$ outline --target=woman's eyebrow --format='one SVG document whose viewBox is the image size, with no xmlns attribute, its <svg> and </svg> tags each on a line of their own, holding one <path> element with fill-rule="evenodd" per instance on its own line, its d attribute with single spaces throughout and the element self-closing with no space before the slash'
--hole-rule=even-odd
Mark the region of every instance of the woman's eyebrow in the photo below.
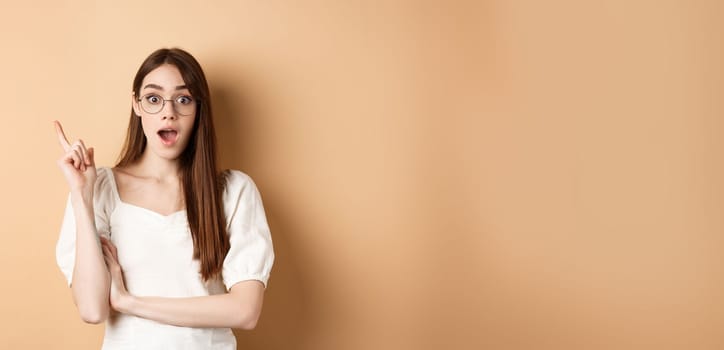
<svg viewBox="0 0 724 350">
<path fill-rule="evenodd" d="M 147 88 L 152 88 L 164 91 L 164 88 L 159 85 L 151 83 L 143 87 L 144 89 Z M 176 86 L 175 90 L 180 90 L 187 89 L 187 86 L 185 85 L 178 85 L 180 86 Z"/>
</svg>

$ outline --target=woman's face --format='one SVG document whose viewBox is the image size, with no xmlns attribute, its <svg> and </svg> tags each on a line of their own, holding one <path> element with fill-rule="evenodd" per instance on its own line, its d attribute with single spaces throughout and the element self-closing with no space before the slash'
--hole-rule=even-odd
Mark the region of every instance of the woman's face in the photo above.
<svg viewBox="0 0 724 350">
<path fill-rule="evenodd" d="M 162 158 L 171 160 L 179 157 L 188 143 L 195 122 L 197 103 L 187 88 L 183 79 L 177 67 L 169 64 L 163 64 L 147 74 L 142 83 L 139 94 L 133 96 L 133 108 L 135 113 L 140 116 L 144 133 L 147 139 L 147 150 Z"/>
</svg>

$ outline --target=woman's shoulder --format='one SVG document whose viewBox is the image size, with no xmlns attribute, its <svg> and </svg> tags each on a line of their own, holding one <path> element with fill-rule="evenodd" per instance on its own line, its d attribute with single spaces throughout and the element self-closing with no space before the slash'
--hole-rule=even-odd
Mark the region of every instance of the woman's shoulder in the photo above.
<svg viewBox="0 0 724 350">
<path fill-rule="evenodd" d="M 226 204 L 232 201 L 252 201 L 256 200 L 261 196 L 255 182 L 251 176 L 239 170 L 230 169 L 222 172 L 223 195 L 223 199 Z"/>
<path fill-rule="evenodd" d="M 111 167 L 97 167 L 96 170 L 97 176 L 95 185 L 97 189 L 105 189 L 109 188 L 113 183 L 113 176 L 112 172 Z"/>
<path fill-rule="evenodd" d="M 244 189 L 250 185 L 255 186 L 254 182 L 251 177 L 247 174 L 239 170 L 233 169 L 228 169 L 221 172 L 223 182 L 224 186 L 225 192 L 230 193 L 237 192 Z"/>
<path fill-rule="evenodd" d="M 223 193 L 222 200 L 227 220 L 231 220 L 235 215 L 236 210 L 240 207 L 246 207 L 261 200 L 260 195 L 252 178 L 247 174 L 238 170 L 229 169 L 221 172 L 221 176 L 223 187 Z"/>
<path fill-rule="evenodd" d="M 96 181 L 94 187 L 94 197 L 97 202 L 104 203 L 113 203 L 115 198 L 115 182 L 113 177 L 112 168 L 108 167 L 97 167 L 96 170 L 97 176 Z"/>
</svg>

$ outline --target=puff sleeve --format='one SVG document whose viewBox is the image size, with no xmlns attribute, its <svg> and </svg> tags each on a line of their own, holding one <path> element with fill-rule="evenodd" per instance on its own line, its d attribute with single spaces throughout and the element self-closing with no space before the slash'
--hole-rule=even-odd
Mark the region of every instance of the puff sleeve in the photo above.
<svg viewBox="0 0 724 350">
<path fill-rule="evenodd" d="M 71 199 L 69 194 L 66 204 L 65 212 L 58 240 L 56 244 L 56 261 L 61 271 L 65 277 L 69 286 L 71 285 L 75 261 L 76 239 L 76 225 L 73 207 L 71 203 Z M 110 168 L 98 168 L 96 182 L 94 185 L 94 216 L 96 229 L 98 234 L 106 237 L 110 237 L 110 222 L 109 217 L 111 210 L 113 190 L 110 186 L 113 184 L 110 180 L 108 174 Z"/>
<path fill-rule="evenodd" d="M 247 280 L 259 280 L 266 288 L 274 260 L 272 240 L 260 194 L 253 180 L 247 175 L 239 171 L 231 170 L 227 174 L 223 200 L 227 223 L 227 233 L 230 239 L 230 249 L 223 263 L 222 275 L 224 284 L 228 291 L 236 283 Z"/>
</svg>

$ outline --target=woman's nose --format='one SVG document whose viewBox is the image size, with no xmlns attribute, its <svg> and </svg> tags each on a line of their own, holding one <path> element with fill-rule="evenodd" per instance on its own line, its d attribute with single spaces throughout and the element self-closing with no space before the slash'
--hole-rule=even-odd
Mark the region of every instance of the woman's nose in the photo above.
<svg viewBox="0 0 724 350">
<path fill-rule="evenodd" d="M 162 107 L 162 119 L 175 119 L 177 116 L 177 112 L 176 112 L 174 104 L 172 100 L 166 100 L 163 106 Z"/>
</svg>

